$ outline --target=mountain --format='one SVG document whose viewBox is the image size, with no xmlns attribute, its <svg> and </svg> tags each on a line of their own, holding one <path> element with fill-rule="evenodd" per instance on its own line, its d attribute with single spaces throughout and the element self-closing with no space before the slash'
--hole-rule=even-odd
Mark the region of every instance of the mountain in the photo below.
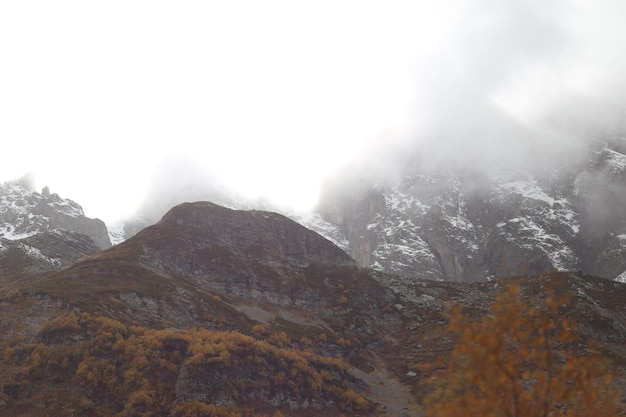
<svg viewBox="0 0 626 417">
<path fill-rule="evenodd" d="M 71 350 L 94 337 L 94 317 L 107 317 L 125 328 L 141 326 L 142 332 L 159 331 L 158 337 L 169 337 L 186 347 L 179 354 L 184 356 L 192 343 L 200 342 L 200 338 L 222 338 L 220 343 L 232 344 L 229 355 L 244 355 L 241 360 L 212 374 L 212 368 L 192 367 L 193 361 L 182 363 L 167 383 L 174 402 L 199 400 L 222 406 L 233 405 L 294 410 L 295 415 L 306 415 L 312 410 L 358 409 L 368 416 L 374 411 L 374 403 L 358 394 L 367 385 L 350 370 L 349 360 L 366 361 L 364 347 L 392 327 L 400 324 L 398 318 L 381 310 L 400 301 L 398 297 L 356 266 L 355 262 L 343 251 L 317 234 L 276 213 L 257 211 L 235 211 L 209 203 L 182 204 L 167 213 L 161 221 L 120 244 L 80 260 L 69 267 L 47 275 L 8 293 L 1 307 L 3 340 L 20 340 L 10 347 L 29 357 L 29 344 L 38 342 Z M 78 409 L 88 399 L 98 406 L 124 407 L 106 397 L 112 393 L 95 394 L 85 387 L 86 381 L 75 378 L 81 363 L 74 363 L 66 383 L 54 388 L 70 405 L 50 405 L 62 416 L 73 405 Z M 28 406 L 49 384 L 48 375 L 44 371 L 41 379 L 28 379 L 29 387 L 24 389 L 24 374 L 12 375 L 17 382 L 4 382 L 9 411 Z M 310 379 L 324 383 L 312 392 L 302 384 L 292 388 L 285 382 L 257 379 L 271 368 L 276 372 L 297 372 L 292 362 L 301 363 L 304 385 Z M 388 380 L 399 386 L 394 377 L 382 369 L 376 380 Z M 266 365 L 248 363 L 247 355 L 259 349 L 254 355 Z M 81 394 L 79 403 L 71 403 L 77 391 Z M 209 329 L 215 333 L 197 333 L 198 328 Z M 267 340 L 250 338 L 266 334 Z M 205 392 L 215 392 L 215 397 L 207 398 Z M 69 327 L 65 320 L 77 321 Z M 22 365 L 31 366 L 28 358 Z"/>
<path fill-rule="evenodd" d="M 487 313 L 489 302 L 499 292 L 499 282 L 463 283 L 418 279 L 401 291 L 389 283 L 403 282 L 404 277 L 362 268 L 335 244 L 280 214 L 255 210 L 233 210 L 203 201 L 176 206 L 159 221 L 124 242 L 28 280 L 17 279 L 16 285 L 0 293 L 0 388 L 0 416 L 55 416 L 204 415 L 270 415 L 279 412 L 286 416 L 338 415 L 420 415 L 420 403 L 426 391 L 424 381 L 428 376 L 421 365 L 446 358 L 453 343 L 440 332 L 447 321 L 446 304 L 462 305 L 473 318 Z M 613 361 L 621 386 L 625 383 L 623 344 L 626 338 L 625 284 L 576 273 L 554 273 L 539 277 L 522 277 L 510 280 L 521 281 L 524 297 L 541 297 L 547 285 L 574 296 L 565 313 L 572 316 L 587 335 L 597 339 L 605 356 Z"/>
<path fill-rule="evenodd" d="M 21 239 L 41 233 L 57 230 L 64 230 L 78 233 L 88 236 L 98 248 L 103 249 L 111 246 L 106 225 L 100 220 L 86 217 L 81 206 L 72 200 L 64 199 L 55 193 L 51 193 L 46 186 L 41 193 L 31 190 L 26 183 L 17 181 L 0 184 L 0 238 L 11 239 Z"/>
<path fill-rule="evenodd" d="M 266 202 L 252 201 L 233 195 L 210 173 L 176 160 L 170 161 L 155 179 L 145 201 L 133 218 L 126 221 L 118 242 L 157 222 L 169 207 L 187 201 L 206 200 L 235 209 L 257 209 L 277 211 L 322 235 L 350 254 L 360 266 L 406 277 L 409 287 L 416 278 L 467 282 L 496 279 L 520 273 L 534 274 L 553 270 L 578 271 L 611 279 L 626 280 L 626 216 L 621 208 L 626 204 L 626 138 L 617 136 L 604 140 L 556 143 L 536 138 L 509 126 L 506 140 L 499 134 L 489 142 L 474 146 L 449 141 L 433 142 L 416 149 L 411 148 L 379 153 L 369 160 L 358 161 L 327 183 L 314 213 L 282 211 Z M 403 288 L 402 280 L 395 280 L 399 290 Z"/>
<path fill-rule="evenodd" d="M 318 210 L 331 229 L 342 231 L 338 239 L 348 241 L 348 251 L 361 266 L 406 276 L 409 287 L 415 278 L 468 282 L 499 278 L 521 273 L 535 274 L 552 270 L 582 272 L 612 279 L 626 273 L 626 171 L 626 138 L 618 137 L 606 142 L 599 142 L 565 157 L 546 152 L 528 157 L 517 155 L 472 165 L 455 160 L 434 163 L 429 155 L 407 152 L 408 156 L 385 164 L 394 166 L 394 170 L 379 170 L 375 167 L 352 167 L 326 188 Z M 515 163 L 516 156 L 526 163 Z"/>
<path fill-rule="evenodd" d="M 45 188 L 39 193 L 31 190 L 25 180 L 0 184 L 0 289 L 10 288 L 37 280 L 41 276 L 67 266 L 81 258 L 95 253 L 111 246 L 106 226 L 101 220 L 86 218 L 80 205 L 70 200 L 64 199 Z"/>
</svg>

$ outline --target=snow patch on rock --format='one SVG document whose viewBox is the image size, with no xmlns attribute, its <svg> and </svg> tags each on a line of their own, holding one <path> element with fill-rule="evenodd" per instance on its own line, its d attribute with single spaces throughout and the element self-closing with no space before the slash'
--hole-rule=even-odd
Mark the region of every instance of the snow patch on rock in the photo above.
<svg viewBox="0 0 626 417">
<path fill-rule="evenodd" d="M 322 216 L 316 213 L 296 213 L 292 212 L 284 214 L 288 217 L 302 225 L 316 232 L 333 243 L 346 252 L 349 252 L 349 243 L 340 227 L 323 219 Z"/>
</svg>

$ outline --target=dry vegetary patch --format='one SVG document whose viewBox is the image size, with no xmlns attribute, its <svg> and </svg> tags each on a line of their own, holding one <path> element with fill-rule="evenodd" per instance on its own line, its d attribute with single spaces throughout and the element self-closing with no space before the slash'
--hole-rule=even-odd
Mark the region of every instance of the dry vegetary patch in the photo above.
<svg viewBox="0 0 626 417">
<path fill-rule="evenodd" d="M 345 410 L 360 411 L 366 415 L 374 410 L 372 404 L 353 389 L 354 379 L 348 372 L 348 365 L 340 359 L 320 356 L 307 349 L 289 348 L 290 340 L 286 334 L 270 334 L 258 327 L 252 328 L 255 338 L 235 331 L 223 332 L 197 328 L 182 332 L 158 331 L 138 326 L 128 326 L 113 319 L 70 312 L 44 323 L 39 333 L 37 342 L 22 344 L 17 341 L 3 351 L 3 361 L 11 373 L 4 378 L 4 401 L 17 410 L 24 404 L 41 404 L 58 415 L 91 415 L 125 417 L 136 416 L 201 416 L 232 417 L 258 415 L 245 407 L 262 396 L 294 399 Z M 196 397 L 219 399 L 223 404 L 202 403 Z"/>
<path fill-rule="evenodd" d="M 554 290 L 546 286 L 543 299 L 530 301 L 520 295 L 520 282 L 513 282 L 494 301 L 491 312 L 477 321 L 470 320 L 458 306 L 451 310 L 449 332 L 457 340 L 446 368 L 435 373 L 430 382 L 437 388 L 427 397 L 428 415 L 449 417 L 470 415 L 531 417 L 552 416 L 581 416 L 610 417 L 619 415 L 619 390 L 615 388 L 609 369 L 595 343 L 582 337 L 577 324 L 562 312 L 572 295 L 555 295 Z"/>
</svg>

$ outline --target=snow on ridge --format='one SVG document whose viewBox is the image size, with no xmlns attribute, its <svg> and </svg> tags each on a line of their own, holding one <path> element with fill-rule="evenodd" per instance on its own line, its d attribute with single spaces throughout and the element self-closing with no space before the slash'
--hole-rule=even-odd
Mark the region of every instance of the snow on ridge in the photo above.
<svg viewBox="0 0 626 417">
<path fill-rule="evenodd" d="M 73 201 L 69 200 L 59 200 L 47 203 L 51 206 L 54 207 L 56 211 L 66 214 L 72 217 L 80 217 L 84 216 L 84 212 L 81 206 Z"/>
<path fill-rule="evenodd" d="M 517 193 L 528 199 L 543 201 L 550 205 L 554 205 L 556 203 L 562 203 L 566 200 L 560 199 L 556 199 L 545 193 L 538 184 L 536 180 L 524 181 L 516 181 L 495 185 L 495 191 L 498 192 Z"/>
<path fill-rule="evenodd" d="M 520 209 L 514 211 L 518 216 L 503 220 L 496 224 L 501 233 L 512 234 L 521 244 L 529 249 L 538 248 L 546 255 L 557 269 L 564 270 L 572 269 L 576 263 L 575 253 L 568 242 L 581 231 L 577 213 L 567 198 L 556 198 L 545 192 L 535 179 L 527 181 L 515 181 L 495 186 L 494 191 L 502 196 L 510 194 L 518 194 L 528 201 L 537 201 L 545 203 L 545 205 L 527 204 L 522 201 Z"/>
<path fill-rule="evenodd" d="M 514 229 L 509 231 L 502 230 L 501 233 L 508 233 L 513 232 L 519 236 L 516 240 L 529 249 L 537 247 L 541 249 L 548 257 L 555 268 L 562 270 L 568 270 L 573 269 L 576 259 L 574 252 L 563 240 L 560 236 L 549 232 L 541 225 L 529 217 L 517 217 L 498 224 L 499 228 L 504 229 L 508 225 Z"/>
<path fill-rule="evenodd" d="M 607 165 L 611 168 L 612 171 L 616 173 L 620 173 L 626 170 L 626 155 L 616 151 L 609 149 L 607 149 L 604 151 L 607 157 L 606 160 Z"/>
<path fill-rule="evenodd" d="M 396 185 L 389 190 L 383 193 L 386 207 L 390 210 L 398 210 L 402 211 L 418 209 L 421 213 L 425 213 L 430 207 L 424 204 L 416 197 L 410 194 L 400 191 L 399 186 Z"/>
<path fill-rule="evenodd" d="M 418 259 L 422 261 L 427 260 L 433 262 L 437 259 L 430 249 L 429 245 L 420 237 L 416 236 L 414 240 L 406 244 L 396 243 L 385 243 L 379 244 L 374 252 L 375 259 L 385 261 L 390 257 L 404 257 L 404 259 Z M 399 259 L 396 263 L 403 263 Z"/>
<path fill-rule="evenodd" d="M 110 241 L 111 241 L 112 245 L 117 245 L 125 240 L 124 222 L 118 222 L 120 223 L 107 224 L 107 228 Z"/>
<path fill-rule="evenodd" d="M 37 258 L 54 265 L 59 266 L 61 265 L 60 261 L 56 259 L 51 258 L 43 254 L 39 249 L 29 245 L 20 242 L 19 247 L 31 257 Z"/>
<path fill-rule="evenodd" d="M 18 183 L 6 182 L 0 184 L 0 237 L 12 240 L 17 240 L 32 236 L 36 234 L 50 230 L 50 214 L 55 213 L 77 218 L 84 217 L 84 213 L 82 207 L 74 201 L 62 198 L 56 193 L 50 194 L 46 191 L 42 193 L 29 191 Z"/>
<path fill-rule="evenodd" d="M 321 215 L 317 213 L 304 212 L 302 213 L 286 213 L 285 215 L 305 227 L 314 231 L 330 241 L 349 254 L 349 243 L 348 241 L 339 227 L 323 219 Z"/>
<path fill-rule="evenodd" d="M 26 238 L 38 233 L 36 232 L 38 231 L 17 232 L 14 226 L 6 224 L 2 224 L 0 227 L 0 237 L 10 240 L 18 240 Z"/>
<path fill-rule="evenodd" d="M 571 230 L 573 235 L 577 235 L 580 231 L 580 224 L 578 220 L 578 215 L 571 206 L 571 205 L 567 200 L 558 200 L 560 206 L 558 207 L 553 206 L 546 210 L 542 210 L 541 217 L 553 224 L 566 224 Z"/>
<path fill-rule="evenodd" d="M 626 283 L 626 269 L 622 274 L 618 275 L 614 280 L 618 282 L 625 283 Z"/>
</svg>

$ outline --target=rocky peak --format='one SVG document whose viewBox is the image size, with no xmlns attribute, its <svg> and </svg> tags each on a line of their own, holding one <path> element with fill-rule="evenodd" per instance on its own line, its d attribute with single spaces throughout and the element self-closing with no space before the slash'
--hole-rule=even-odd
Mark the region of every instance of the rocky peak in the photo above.
<svg viewBox="0 0 626 417">
<path fill-rule="evenodd" d="M 323 265 L 332 265 L 344 267 L 356 267 L 355 262 L 343 251 L 325 238 L 282 215 L 272 212 L 253 210 L 233 210 L 207 202 L 184 203 L 169 211 L 162 219 L 161 223 L 170 223 L 196 230 L 213 241 L 227 247 L 235 253 L 267 263 L 284 262 L 294 266 Z"/>
<path fill-rule="evenodd" d="M 56 230 L 62 230 L 71 231 L 89 236 L 101 250 L 111 246 L 106 226 L 101 220 L 86 217 L 81 206 L 72 200 L 64 199 L 55 193 L 50 193 L 48 187 L 43 188 L 42 193 L 28 190 L 21 182 L 7 182 L 0 185 L 0 237 L 7 239 L 21 239 L 41 233 Z"/>
<path fill-rule="evenodd" d="M 357 267 L 356 262 L 337 246 L 323 237 L 280 214 L 254 210 L 233 210 L 207 202 L 183 203 L 173 208 L 156 224 L 148 227 L 122 243 L 83 259 L 54 275 L 36 288 L 59 295 L 59 288 L 70 288 L 88 304 L 103 289 L 111 295 L 120 287 L 119 300 L 139 309 L 136 297 L 151 298 L 147 305 L 162 303 L 154 295 L 157 287 L 167 293 L 168 307 L 136 312 L 147 320 L 158 316 L 182 324 L 195 325 L 200 318 L 187 306 L 189 291 L 216 294 L 226 300 L 239 300 L 228 308 L 236 308 L 255 321 L 264 304 L 271 312 L 277 308 L 296 309 L 305 315 L 312 314 L 328 318 L 369 321 L 368 315 L 388 304 L 394 304 L 400 297 L 380 284 L 377 279 Z M 174 285 L 179 285 L 185 296 L 171 292 Z"/>
<path fill-rule="evenodd" d="M 392 176 L 384 172 L 371 178 L 368 186 L 347 174 L 342 182 L 329 187 L 318 210 L 325 220 L 341 229 L 348 243 L 348 250 L 361 266 L 412 277 L 458 281 L 470 281 L 497 278 L 520 273 L 538 273 L 552 270 L 580 270 L 613 279 L 626 269 L 626 221 L 623 208 L 626 204 L 626 156 L 622 153 L 626 139 L 618 138 L 588 151 L 587 164 L 557 158 L 538 169 L 488 169 L 481 167 L 472 170 L 467 167 L 438 169 L 419 163 L 419 158 L 397 168 Z M 360 184 L 356 193 L 352 184 Z"/>
</svg>

